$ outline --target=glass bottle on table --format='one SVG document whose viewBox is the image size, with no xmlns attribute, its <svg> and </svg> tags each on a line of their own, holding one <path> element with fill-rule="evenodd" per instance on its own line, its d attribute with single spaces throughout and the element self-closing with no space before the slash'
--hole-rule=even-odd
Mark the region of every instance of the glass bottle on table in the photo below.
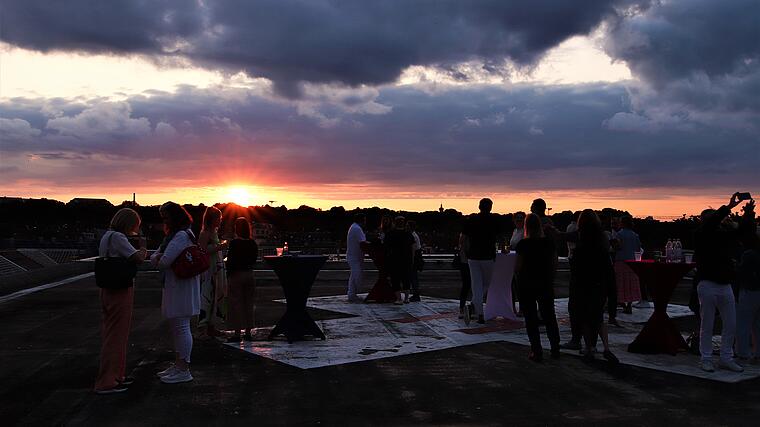
<svg viewBox="0 0 760 427">
<path fill-rule="evenodd" d="M 669 263 L 673 262 L 674 243 L 672 239 L 668 239 L 665 249 L 665 259 L 667 263 Z"/>
<path fill-rule="evenodd" d="M 284 242 L 283 251 L 283 255 L 288 255 L 289 253 L 289 247 L 287 242 L 288 241 Z"/>
</svg>

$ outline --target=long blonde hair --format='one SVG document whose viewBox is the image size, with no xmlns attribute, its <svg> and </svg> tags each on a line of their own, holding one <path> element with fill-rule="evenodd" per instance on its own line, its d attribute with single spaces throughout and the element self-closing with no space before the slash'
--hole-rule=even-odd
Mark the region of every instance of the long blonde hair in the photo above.
<svg viewBox="0 0 760 427">
<path fill-rule="evenodd" d="M 130 208 L 121 208 L 112 218 L 109 227 L 111 230 L 126 234 L 129 232 L 133 231 L 141 224 L 141 219 L 138 213 L 134 210 Z"/>
</svg>

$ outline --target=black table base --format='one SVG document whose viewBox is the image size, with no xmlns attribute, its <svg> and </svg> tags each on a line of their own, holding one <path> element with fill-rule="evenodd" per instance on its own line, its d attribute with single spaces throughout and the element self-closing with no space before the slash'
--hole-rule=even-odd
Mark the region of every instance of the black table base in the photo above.
<svg viewBox="0 0 760 427">
<path fill-rule="evenodd" d="M 294 311 L 288 310 L 283 316 L 268 336 L 270 340 L 279 335 L 284 335 L 289 343 L 299 340 L 303 340 L 307 336 L 312 336 L 316 338 L 326 339 L 325 335 L 316 323 L 306 311 Z"/>
<path fill-rule="evenodd" d="M 286 299 L 286 312 L 268 336 L 270 340 L 280 335 L 284 335 L 289 343 L 299 340 L 303 340 L 307 335 L 317 338 L 326 339 L 325 335 L 308 313 L 306 306 L 307 300 L 313 283 L 319 271 L 328 257 L 307 255 L 305 256 L 290 256 L 272 257 L 268 256 L 264 258 L 273 268 L 280 280 Z"/>
</svg>

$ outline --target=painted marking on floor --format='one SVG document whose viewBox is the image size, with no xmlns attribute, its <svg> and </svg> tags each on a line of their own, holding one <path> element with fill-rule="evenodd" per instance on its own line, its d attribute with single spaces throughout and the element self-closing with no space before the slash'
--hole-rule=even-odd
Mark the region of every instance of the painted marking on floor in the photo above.
<svg viewBox="0 0 760 427">
<path fill-rule="evenodd" d="M 350 314 L 354 317 L 317 321 L 327 336 L 327 340 L 301 341 L 289 344 L 284 340 L 260 341 L 226 344 L 231 347 L 303 369 L 310 369 L 414 354 L 490 342 L 508 342 L 526 346 L 526 356 L 529 342 L 521 321 L 492 320 L 481 326 L 474 322 L 468 327 L 454 314 L 458 312 L 458 300 L 423 297 L 421 302 L 401 305 L 387 304 L 349 304 L 344 296 L 309 298 L 307 305 L 311 308 Z M 649 309 L 634 309 L 632 314 L 617 314 L 622 328 L 609 328 L 610 348 L 623 364 L 723 382 L 732 383 L 760 377 L 760 366 L 747 366 L 742 374 L 724 370 L 708 373 L 700 369 L 698 356 L 682 353 L 675 356 L 665 355 L 641 355 L 627 352 L 627 346 L 636 336 L 654 310 Z M 556 299 L 555 305 L 563 342 L 570 338 L 570 330 L 565 321 L 568 317 L 566 299 Z M 672 319 L 692 315 L 687 306 L 669 305 L 668 314 Z M 562 350 L 564 354 L 579 356 L 578 351 Z M 542 340 L 545 350 L 550 347 L 542 331 Z"/>
<path fill-rule="evenodd" d="M 90 272 L 71 277 L 63 280 L 27 289 L 22 290 L 0 297 L 0 304 L 34 293 L 71 283 L 79 280 L 94 276 L 94 272 Z"/>
</svg>

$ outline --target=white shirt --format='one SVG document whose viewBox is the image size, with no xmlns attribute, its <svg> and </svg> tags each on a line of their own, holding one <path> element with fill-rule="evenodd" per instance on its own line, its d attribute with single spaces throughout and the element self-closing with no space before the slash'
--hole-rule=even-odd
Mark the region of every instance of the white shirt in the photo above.
<svg viewBox="0 0 760 427">
<path fill-rule="evenodd" d="M 416 251 L 421 249 L 421 242 L 419 237 L 415 230 L 411 233 L 415 241 L 415 242 L 413 245 L 413 249 Z"/>
<path fill-rule="evenodd" d="M 127 238 L 126 235 L 120 232 L 109 230 L 103 236 L 99 245 L 99 257 L 121 257 L 128 258 L 135 254 L 138 250 L 134 248 Z"/>
<path fill-rule="evenodd" d="M 366 237 L 361 227 L 358 223 L 353 223 L 350 227 L 348 231 L 346 243 L 346 256 L 347 260 L 364 260 L 364 254 L 361 247 L 361 242 L 366 241 Z"/>
<path fill-rule="evenodd" d="M 164 273 L 164 285 L 162 297 L 162 315 L 166 318 L 191 317 L 200 313 L 200 275 L 189 278 L 181 279 L 176 276 L 171 267 L 176 258 L 188 247 L 194 244 L 189 235 L 191 230 L 177 232 L 163 252 L 162 256 L 158 259 L 160 252 L 154 253 L 150 260 Z"/>
<path fill-rule="evenodd" d="M 519 242 L 520 241 L 524 238 L 524 228 L 515 228 L 511 237 L 510 242 L 510 250 L 514 250 Z"/>
</svg>

